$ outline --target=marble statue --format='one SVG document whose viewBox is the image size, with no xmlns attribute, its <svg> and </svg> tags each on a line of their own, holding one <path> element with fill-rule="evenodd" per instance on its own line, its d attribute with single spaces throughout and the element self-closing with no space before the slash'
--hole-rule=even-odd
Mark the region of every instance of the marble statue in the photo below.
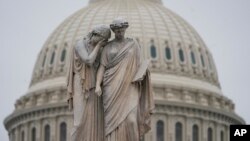
<svg viewBox="0 0 250 141">
<path fill-rule="evenodd" d="M 68 102 L 70 110 L 73 110 L 73 115 L 74 119 L 73 128 L 71 134 L 71 141 L 103 141 L 104 137 L 103 120 L 103 109 L 101 97 L 99 97 L 94 93 L 96 81 L 96 72 L 99 65 L 99 61 L 98 56 L 100 56 L 101 48 L 106 45 L 107 42 L 111 35 L 111 32 L 109 26 L 99 25 L 93 28 L 93 29 L 84 39 L 77 41 L 76 45 L 72 47 L 70 61 L 67 84 Z"/>
<path fill-rule="evenodd" d="M 126 30 L 129 26 L 128 22 L 122 18 L 116 18 L 110 26 L 111 30 L 115 33 L 115 38 L 108 43 L 103 49 L 100 60 L 100 64 L 97 72 L 97 76 L 95 92 L 97 95 L 102 96 L 103 101 L 104 117 L 104 141 L 139 141 L 142 136 L 148 131 L 150 130 L 150 116 L 154 107 L 152 88 L 150 78 L 150 73 L 148 69 L 149 61 L 143 59 L 141 48 L 137 41 L 133 39 L 129 38 L 125 38 L 125 34 Z"/>
<path fill-rule="evenodd" d="M 142 54 L 141 48 L 136 40 L 129 38 L 125 38 L 125 32 L 129 25 L 127 21 L 123 18 L 119 18 L 114 20 L 110 26 L 100 25 L 94 28 L 92 32 L 89 33 L 87 37 L 82 40 L 78 41 L 76 45 L 72 48 L 72 54 L 70 63 L 67 87 L 69 108 L 73 109 L 74 121 L 71 137 L 71 141 L 139 141 L 146 132 L 150 130 L 150 116 L 154 107 L 152 89 L 149 69 L 148 71 L 149 60 L 144 60 Z M 107 42 L 111 35 L 110 27 L 116 37 L 109 42 Z"/>
</svg>

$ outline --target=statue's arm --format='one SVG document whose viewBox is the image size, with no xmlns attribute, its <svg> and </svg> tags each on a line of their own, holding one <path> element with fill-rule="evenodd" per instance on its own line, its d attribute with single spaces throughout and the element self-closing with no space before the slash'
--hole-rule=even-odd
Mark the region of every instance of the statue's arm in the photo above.
<svg viewBox="0 0 250 141">
<path fill-rule="evenodd" d="M 75 46 L 75 50 L 77 54 L 78 54 L 80 58 L 84 63 L 88 65 L 92 65 L 94 63 L 97 56 L 98 52 L 101 47 L 100 43 L 99 45 L 98 43 L 90 54 L 89 55 L 86 49 L 86 46 L 78 44 L 78 45 Z"/>
<path fill-rule="evenodd" d="M 101 83 L 103 79 L 105 69 L 104 65 L 100 64 L 100 65 L 97 72 L 96 85 L 95 93 L 99 96 L 102 94 L 101 85 Z"/>
</svg>

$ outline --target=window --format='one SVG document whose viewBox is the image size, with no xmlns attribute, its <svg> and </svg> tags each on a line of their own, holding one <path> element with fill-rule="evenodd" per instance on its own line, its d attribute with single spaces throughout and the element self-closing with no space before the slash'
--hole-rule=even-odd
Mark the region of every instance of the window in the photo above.
<svg viewBox="0 0 250 141">
<path fill-rule="evenodd" d="M 55 55 L 55 51 L 53 51 L 50 62 L 50 64 L 53 64 L 54 62 Z"/>
<path fill-rule="evenodd" d="M 208 140 L 209 141 L 213 141 L 213 135 L 211 127 L 210 129 L 209 127 L 207 132 Z"/>
<path fill-rule="evenodd" d="M 46 55 L 45 53 L 43 60 L 42 67 L 44 67 L 46 60 Z"/>
<path fill-rule="evenodd" d="M 185 61 L 184 56 L 183 50 L 181 49 L 179 49 L 179 58 L 181 62 L 184 62 Z"/>
<path fill-rule="evenodd" d="M 152 58 L 156 58 L 156 47 L 153 45 L 151 45 L 150 50 L 151 56 Z"/>
<path fill-rule="evenodd" d="M 210 59 L 210 55 L 208 54 L 207 54 L 207 58 L 209 66 L 209 67 L 212 71 L 212 61 L 211 63 L 212 59 Z"/>
<path fill-rule="evenodd" d="M 44 141 L 50 141 L 50 126 L 48 125 L 45 126 L 44 135 Z"/>
<path fill-rule="evenodd" d="M 60 141 L 66 141 L 67 135 L 67 126 L 65 122 L 64 122 L 60 124 Z"/>
<path fill-rule="evenodd" d="M 64 62 L 66 55 L 66 49 L 62 49 L 64 50 L 62 51 L 60 61 L 63 62 Z"/>
<path fill-rule="evenodd" d="M 163 121 L 159 120 L 157 123 L 157 141 L 164 141 L 164 125 Z"/>
<path fill-rule="evenodd" d="M 36 129 L 34 128 L 32 128 L 31 139 L 31 141 L 36 141 Z"/>
<path fill-rule="evenodd" d="M 23 130 L 21 133 L 21 141 L 24 141 L 25 137 L 25 134 Z"/>
<path fill-rule="evenodd" d="M 198 141 L 199 139 L 199 130 L 197 125 L 195 125 L 193 126 L 192 135 L 192 141 Z"/>
<path fill-rule="evenodd" d="M 224 141 L 224 133 L 225 132 L 221 131 L 220 136 L 220 141 Z"/>
<path fill-rule="evenodd" d="M 171 58 L 171 51 L 169 47 L 166 47 L 165 50 L 165 56 L 169 61 Z"/>
<path fill-rule="evenodd" d="M 195 56 L 193 51 L 190 52 L 191 59 L 193 64 L 196 64 Z"/>
<path fill-rule="evenodd" d="M 201 60 L 202 66 L 205 67 L 205 63 L 204 60 L 203 55 L 200 56 Z"/>
<path fill-rule="evenodd" d="M 179 121 L 177 124 L 176 122 L 175 129 L 175 141 L 182 141 L 182 125 Z"/>
</svg>

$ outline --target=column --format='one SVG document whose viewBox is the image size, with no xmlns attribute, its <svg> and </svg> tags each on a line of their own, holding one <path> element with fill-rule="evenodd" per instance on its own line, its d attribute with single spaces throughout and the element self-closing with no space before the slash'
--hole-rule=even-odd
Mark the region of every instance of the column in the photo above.
<svg viewBox="0 0 250 141">
<path fill-rule="evenodd" d="M 51 141 L 56 141 L 57 140 L 56 136 L 57 138 L 57 129 L 56 118 L 52 118 L 51 121 L 51 125 L 50 123 L 51 127 L 51 132 L 50 130 L 51 134 Z"/>
</svg>

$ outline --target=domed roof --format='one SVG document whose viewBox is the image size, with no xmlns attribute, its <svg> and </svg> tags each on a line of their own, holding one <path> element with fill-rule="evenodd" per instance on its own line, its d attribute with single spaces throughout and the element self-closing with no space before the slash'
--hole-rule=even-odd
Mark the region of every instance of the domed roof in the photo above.
<svg viewBox="0 0 250 141">
<path fill-rule="evenodd" d="M 39 54 L 34 70 L 29 92 L 30 92 L 43 85 L 48 88 L 48 82 L 53 81 L 54 85 L 58 82 L 64 80 L 67 72 L 69 56 L 69 49 L 77 40 L 82 38 L 96 25 L 101 24 L 105 24 L 109 25 L 116 17 L 125 17 L 129 22 L 129 27 L 126 33 L 126 36 L 136 38 L 143 48 L 145 57 L 146 58 L 152 58 L 151 71 L 162 76 L 169 74 L 180 77 L 187 78 L 194 80 L 199 80 L 199 83 L 204 82 L 219 90 L 220 89 L 217 74 L 212 55 L 196 31 L 183 19 L 168 9 L 164 7 L 160 0 L 92 0 L 88 6 L 78 11 L 68 18 L 50 35 Z"/>
</svg>

